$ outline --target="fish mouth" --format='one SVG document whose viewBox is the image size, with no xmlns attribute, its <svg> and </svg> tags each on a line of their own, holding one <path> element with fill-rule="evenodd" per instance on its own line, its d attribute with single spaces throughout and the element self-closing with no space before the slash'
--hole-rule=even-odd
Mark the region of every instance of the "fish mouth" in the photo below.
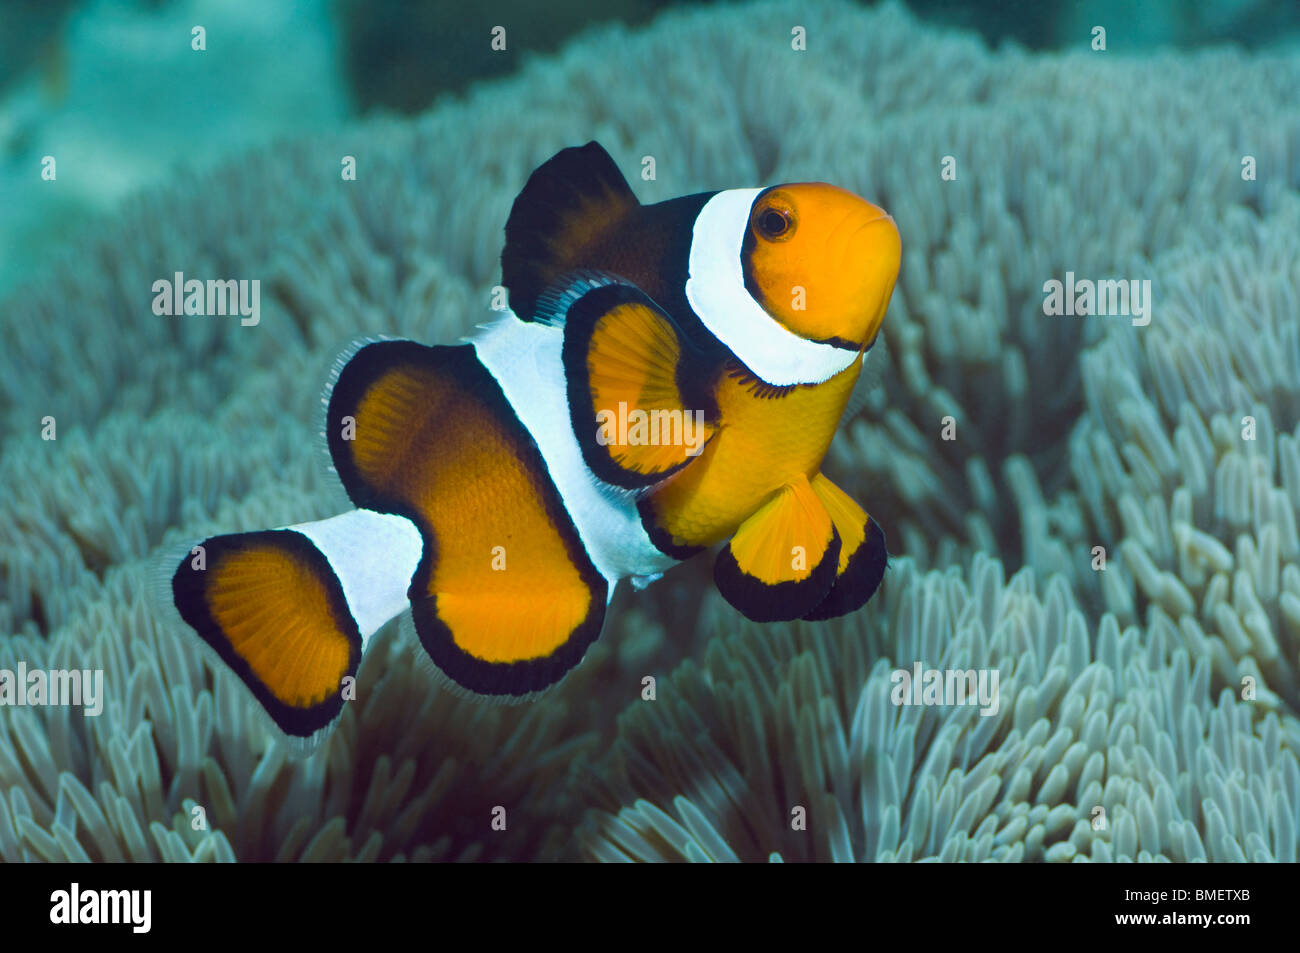
<svg viewBox="0 0 1300 953">
<path fill-rule="evenodd" d="M 867 284 L 868 293 L 864 298 L 865 309 L 869 317 L 867 323 L 868 338 L 873 344 L 896 283 L 901 262 L 901 237 L 893 216 L 877 206 L 876 213 L 864 221 L 854 230 L 853 242 L 871 246 L 873 261 L 868 265 Z M 881 258 L 889 260 L 889 264 L 882 264 Z M 856 347 L 863 347 L 860 342 Z"/>
</svg>

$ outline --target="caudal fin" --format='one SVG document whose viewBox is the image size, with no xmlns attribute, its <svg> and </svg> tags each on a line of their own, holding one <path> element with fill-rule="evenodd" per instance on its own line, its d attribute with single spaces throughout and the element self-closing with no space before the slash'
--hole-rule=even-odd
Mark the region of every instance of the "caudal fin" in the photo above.
<svg viewBox="0 0 1300 953">
<path fill-rule="evenodd" d="M 358 509 L 327 520 L 281 529 L 211 537 L 194 548 L 176 568 L 170 585 L 176 611 L 244 682 L 280 728 L 290 735 L 308 737 L 329 726 L 343 710 L 345 678 L 355 678 L 367 640 L 377 629 L 407 606 L 406 591 L 422 552 L 421 536 L 412 523 L 400 517 Z"/>
</svg>

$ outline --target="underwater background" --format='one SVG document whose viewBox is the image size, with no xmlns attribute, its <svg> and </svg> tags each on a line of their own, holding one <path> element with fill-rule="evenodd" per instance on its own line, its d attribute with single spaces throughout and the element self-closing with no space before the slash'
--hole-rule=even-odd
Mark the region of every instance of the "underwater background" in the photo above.
<svg viewBox="0 0 1300 953">
<path fill-rule="evenodd" d="M 107 701 L 98 718 L 64 707 L 0 707 L 0 859 L 23 860 L 1296 860 L 1300 833 L 1300 7 L 1286 2 L 884 3 L 612 4 L 596 24 L 582 3 L 495 5 L 469 14 L 449 2 L 67 2 L 6 4 L 0 14 L 0 668 L 103 669 Z M 571 675 L 537 701 L 510 708 L 452 694 L 431 678 L 414 638 L 397 622 L 377 634 L 336 732 L 307 758 L 278 740 L 236 677 L 207 663 L 193 635 L 162 623 L 153 589 L 163 554 L 204 536 L 319 519 L 349 507 L 320 450 L 319 397 L 334 358 L 356 336 L 385 334 L 450 344 L 487 319 L 509 205 L 533 168 L 560 148 L 596 139 L 606 146 L 646 203 L 706 189 L 825 179 L 855 191 L 893 213 L 905 252 L 868 403 L 837 435 L 825 468 L 885 529 L 893 558 L 879 593 L 862 611 L 834 622 L 754 625 L 721 600 L 702 556 L 642 592 L 620 589 L 599 640 Z M 153 315 L 151 283 L 176 272 L 261 279 L 261 322 Z M 1152 320 L 1044 315 L 1043 283 L 1066 276 L 1151 280 Z M 999 671 L 1000 710 L 892 704 L 891 671 L 931 666 Z M 507 25 L 507 51 L 490 50 L 492 25 Z M 356 181 L 340 178 L 341 157 L 356 157 Z M 655 180 L 630 175 L 654 155 Z"/>
</svg>

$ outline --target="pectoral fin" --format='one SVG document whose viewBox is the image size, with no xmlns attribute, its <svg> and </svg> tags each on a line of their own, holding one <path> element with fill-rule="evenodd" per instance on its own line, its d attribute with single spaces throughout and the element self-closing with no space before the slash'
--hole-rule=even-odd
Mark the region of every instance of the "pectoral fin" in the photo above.
<svg viewBox="0 0 1300 953">
<path fill-rule="evenodd" d="M 688 347 L 670 317 L 639 289 L 610 275 L 577 275 L 567 283 L 548 290 L 538 305 L 538 319 L 564 326 L 563 354 L 572 427 L 588 467 L 603 481 L 629 490 L 651 486 L 683 468 L 700 454 L 717 429 L 708 420 L 703 400 L 693 400 L 683 395 L 680 372 Z"/>
</svg>

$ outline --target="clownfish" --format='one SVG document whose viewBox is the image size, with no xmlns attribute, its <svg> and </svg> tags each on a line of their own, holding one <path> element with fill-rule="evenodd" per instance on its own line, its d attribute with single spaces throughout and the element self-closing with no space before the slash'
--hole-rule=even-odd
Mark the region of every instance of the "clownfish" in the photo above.
<svg viewBox="0 0 1300 953">
<path fill-rule="evenodd" d="M 284 732 L 306 738 L 328 727 L 343 709 L 345 679 L 355 678 L 367 641 L 388 621 L 409 607 L 418 638 L 438 669 L 457 686 L 480 695 L 525 698 L 554 684 L 579 663 L 600 632 L 615 585 L 625 578 L 641 589 L 677 563 L 721 542 L 714 566 L 716 588 L 741 614 L 758 621 L 831 618 L 859 609 L 874 593 L 888 564 L 884 533 L 864 509 L 819 470 L 886 310 L 900 268 L 901 241 L 893 219 L 878 206 L 828 183 L 807 183 L 707 192 L 643 206 L 605 150 L 593 142 L 561 151 L 534 171 L 509 212 L 501 264 L 509 311 L 462 344 L 429 346 L 405 339 L 366 342 L 339 360 L 325 403 L 325 436 L 333 466 L 355 508 L 332 518 L 270 530 L 214 536 L 190 550 L 170 576 L 170 598 L 180 615 L 241 679 Z"/>
</svg>

